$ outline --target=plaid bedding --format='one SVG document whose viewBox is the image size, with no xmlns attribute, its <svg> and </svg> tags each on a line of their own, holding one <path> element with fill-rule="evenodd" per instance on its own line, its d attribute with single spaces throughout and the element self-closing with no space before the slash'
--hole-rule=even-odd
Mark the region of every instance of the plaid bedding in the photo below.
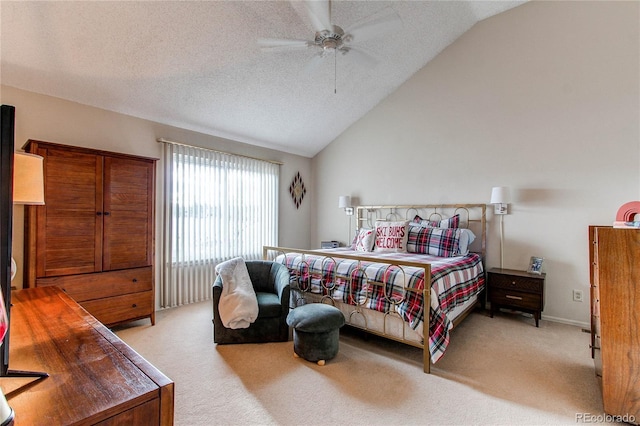
<svg viewBox="0 0 640 426">
<path fill-rule="evenodd" d="M 361 263 L 358 268 L 358 261 L 339 258 L 340 254 L 360 256 L 364 253 L 342 248 L 321 251 L 327 255 L 301 255 L 297 252 L 279 256 L 275 261 L 284 262 L 291 272 L 292 287 L 317 294 L 328 295 L 338 301 L 386 313 L 395 311 L 415 330 L 421 330 L 424 312 L 423 305 L 424 272 L 423 268 L 409 267 L 401 268 L 384 263 L 386 259 L 401 262 L 417 262 L 431 265 L 431 295 L 429 345 L 430 356 L 433 363 L 440 359 L 444 353 L 449 342 L 449 332 L 452 327 L 452 323 L 447 314 L 474 296 L 484 288 L 484 277 L 481 257 L 474 253 L 464 256 L 450 257 L 446 258 L 414 253 L 367 253 L 367 257 L 373 260 Z M 381 285 L 370 281 L 385 283 Z"/>
</svg>

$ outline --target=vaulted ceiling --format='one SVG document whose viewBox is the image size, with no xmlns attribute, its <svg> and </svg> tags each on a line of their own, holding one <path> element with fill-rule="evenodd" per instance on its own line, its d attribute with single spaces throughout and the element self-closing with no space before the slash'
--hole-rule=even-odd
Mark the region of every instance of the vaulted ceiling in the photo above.
<svg viewBox="0 0 640 426">
<path fill-rule="evenodd" d="M 0 30 L 1 80 L 2 84 L 212 135 L 310 157 L 315 155 L 477 22 L 522 4 L 522 1 L 333 1 L 328 4 L 332 23 L 346 29 L 358 22 L 370 23 L 370 18 L 390 11 L 400 17 L 401 25 L 392 31 L 380 31 L 356 46 L 376 62 L 359 61 L 356 53 L 329 55 L 317 63 L 313 60 L 322 50 L 316 46 L 301 49 L 266 51 L 259 49 L 258 40 L 262 38 L 313 40 L 316 28 L 303 1 L 60 1 L 52 2 L 3 0 L 0 4 L 1 25 Z"/>
</svg>

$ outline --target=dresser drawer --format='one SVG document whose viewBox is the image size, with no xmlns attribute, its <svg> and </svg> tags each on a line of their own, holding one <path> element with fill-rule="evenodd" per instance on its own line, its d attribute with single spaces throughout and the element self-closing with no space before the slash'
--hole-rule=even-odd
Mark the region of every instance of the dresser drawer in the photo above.
<svg viewBox="0 0 640 426">
<path fill-rule="evenodd" d="M 153 304 L 154 296 L 152 291 L 142 292 L 107 298 L 82 302 L 79 303 L 82 306 L 97 319 L 105 325 L 112 325 L 140 318 L 149 317 L 152 313 L 154 308 Z"/>
<path fill-rule="evenodd" d="M 502 306 L 508 306 L 530 310 L 542 310 L 542 300 L 540 295 L 519 291 L 490 287 L 490 303 Z"/>
<path fill-rule="evenodd" d="M 490 283 L 491 287 L 506 289 L 516 289 L 521 291 L 537 293 L 542 294 L 543 280 L 527 277 L 498 274 L 490 274 Z"/>
<path fill-rule="evenodd" d="M 139 268 L 88 274 L 42 278 L 36 279 L 36 286 L 50 286 L 54 285 L 59 287 L 75 300 L 81 302 L 126 294 L 152 290 L 153 286 L 152 279 L 152 267 Z"/>
</svg>

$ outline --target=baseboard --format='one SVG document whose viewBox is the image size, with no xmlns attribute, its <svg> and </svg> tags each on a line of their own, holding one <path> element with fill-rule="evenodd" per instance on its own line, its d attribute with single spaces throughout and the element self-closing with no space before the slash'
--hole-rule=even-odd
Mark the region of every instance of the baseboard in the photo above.
<svg viewBox="0 0 640 426">
<path fill-rule="evenodd" d="M 578 327 L 585 329 L 589 329 L 592 327 L 591 326 L 588 322 L 584 322 L 555 317 L 552 316 L 542 315 L 542 320 L 545 320 L 553 322 L 561 323 Z"/>
<path fill-rule="evenodd" d="M 589 330 L 591 329 L 590 323 L 586 322 L 577 321 L 564 318 L 555 317 L 542 314 L 541 316 L 541 320 L 545 320 L 574 326 Z M 533 315 L 529 313 L 526 313 L 515 310 L 512 312 L 517 312 L 524 316 L 533 318 Z M 487 302 L 487 305 L 490 306 L 490 302 Z M 488 306 L 486 309 L 489 310 Z"/>
</svg>

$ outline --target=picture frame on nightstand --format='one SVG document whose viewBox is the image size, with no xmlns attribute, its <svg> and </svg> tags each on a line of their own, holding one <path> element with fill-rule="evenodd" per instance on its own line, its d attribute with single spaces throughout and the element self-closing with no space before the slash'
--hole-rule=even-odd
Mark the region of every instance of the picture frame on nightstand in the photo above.
<svg viewBox="0 0 640 426">
<path fill-rule="evenodd" d="M 532 256 L 530 259 L 529 266 L 527 270 L 528 273 L 536 274 L 540 275 L 542 272 L 542 266 L 544 258 L 542 257 Z"/>
</svg>

